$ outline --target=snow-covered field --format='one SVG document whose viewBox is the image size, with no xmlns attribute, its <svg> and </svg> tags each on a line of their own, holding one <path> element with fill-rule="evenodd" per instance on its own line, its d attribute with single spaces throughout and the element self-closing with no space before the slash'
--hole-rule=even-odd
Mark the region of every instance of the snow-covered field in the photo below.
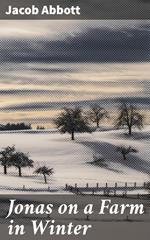
<svg viewBox="0 0 150 240">
<path fill-rule="evenodd" d="M 125 136 L 123 130 L 98 131 L 91 134 L 75 134 L 76 140 L 71 142 L 69 135 L 65 134 L 63 135 L 54 131 L 49 132 L 47 131 L 39 133 L 34 132 L 14 133 L 8 133 L 0 132 L 0 148 L 8 146 L 15 145 L 18 151 L 29 152 L 31 159 L 33 159 L 35 163 L 35 168 L 39 166 L 46 165 L 54 169 L 54 174 L 49 179 L 48 185 L 43 184 L 43 177 L 33 174 L 35 169 L 23 169 L 23 176 L 18 178 L 18 171 L 13 168 L 9 168 L 7 177 L 3 175 L 3 168 L 0 166 L 0 192 L 9 192 L 16 191 L 23 188 L 23 184 L 27 188 L 37 189 L 41 191 L 49 187 L 54 190 L 58 189 L 60 193 L 66 184 L 74 185 L 76 183 L 80 186 L 85 186 L 85 184 L 89 182 L 89 186 L 96 186 L 96 182 L 103 186 L 107 182 L 111 185 L 117 182 L 121 185 L 126 182 L 131 183 L 136 182 L 139 184 L 143 184 L 143 182 L 149 180 L 150 172 L 150 127 L 146 126 L 142 132 L 138 132 L 132 137 Z M 116 152 L 116 146 L 123 144 L 133 146 L 140 151 L 137 153 L 128 155 L 126 161 L 123 160 L 121 155 Z M 93 166 L 93 165 L 87 163 L 93 160 L 93 154 L 97 153 L 101 154 L 105 160 L 106 166 L 102 167 Z"/>
</svg>

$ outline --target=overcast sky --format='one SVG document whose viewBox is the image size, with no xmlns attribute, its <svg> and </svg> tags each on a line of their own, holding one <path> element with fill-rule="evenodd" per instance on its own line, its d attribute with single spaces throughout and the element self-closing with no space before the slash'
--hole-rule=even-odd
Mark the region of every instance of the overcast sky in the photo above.
<svg viewBox="0 0 150 240">
<path fill-rule="evenodd" d="M 38 20 L 32 21 L 34 20 L 23 21 L 25 20 L 12 20 L 14 21 L 1 20 L 0 23 L 1 34 L 1 38 L 16 38 L 14 39 L 21 38 L 47 38 L 51 39 L 53 38 L 64 37 L 69 34 L 82 31 L 87 28 L 93 27 L 97 28 L 103 28 L 107 27 L 113 29 L 128 27 L 126 28 L 133 28 L 141 26 L 139 25 L 149 24 L 150 20 L 43 20 L 45 21 Z"/>
<path fill-rule="evenodd" d="M 128 96 L 133 102 L 136 98 L 137 102 L 146 104 L 149 97 L 150 81 L 149 77 L 150 73 L 149 62 L 149 56 L 150 28 L 149 21 L 64 21 L 60 21 L 0 21 L 1 38 L 0 41 L 0 94 L 1 108 L 0 117 L 2 122 L 15 121 L 26 121 L 34 123 L 49 123 L 53 117 L 55 117 L 59 109 L 69 104 L 74 104 L 87 106 L 95 102 L 107 103 L 103 99 L 117 99 L 121 97 Z"/>
</svg>

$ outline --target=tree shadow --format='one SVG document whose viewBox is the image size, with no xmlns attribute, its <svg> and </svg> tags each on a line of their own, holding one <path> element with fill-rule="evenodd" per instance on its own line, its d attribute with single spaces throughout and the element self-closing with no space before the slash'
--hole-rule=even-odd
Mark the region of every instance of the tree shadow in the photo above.
<svg viewBox="0 0 150 240">
<path fill-rule="evenodd" d="M 133 132 L 133 134 L 131 136 L 127 133 L 115 133 L 116 138 L 120 138 L 120 139 L 124 138 L 130 140 L 150 140 L 150 133 L 148 132 Z M 114 136 L 114 133 L 113 134 Z"/>
<path fill-rule="evenodd" d="M 92 166 L 93 166 L 105 169 L 116 173 L 124 173 L 122 171 L 112 168 L 106 163 L 104 163 L 98 164 L 93 161 L 89 162 L 86 163 L 91 165 Z"/>
<path fill-rule="evenodd" d="M 133 169 L 140 172 L 148 174 L 150 173 L 150 163 L 142 159 L 134 154 L 128 154 L 127 156 L 127 160 L 123 160 L 122 156 L 121 154 L 116 152 L 116 146 L 112 144 L 105 142 L 93 142 L 87 141 L 89 142 L 81 142 L 79 143 L 89 148 L 95 153 L 101 154 L 107 162 L 107 163 L 111 163 L 113 167 L 113 162 L 115 166 L 114 171 L 121 171 L 121 169 L 116 169 L 116 163 L 118 163 L 119 164 L 118 167 L 121 168 L 120 164 L 126 167 Z M 107 168 L 109 170 L 110 170 L 108 166 Z"/>
</svg>

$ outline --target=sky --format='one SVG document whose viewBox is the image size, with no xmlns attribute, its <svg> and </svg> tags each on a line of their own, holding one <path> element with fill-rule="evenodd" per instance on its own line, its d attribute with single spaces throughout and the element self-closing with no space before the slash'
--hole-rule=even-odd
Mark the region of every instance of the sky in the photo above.
<svg viewBox="0 0 150 240">
<path fill-rule="evenodd" d="M 116 103 L 124 98 L 128 98 L 128 101 L 136 103 L 143 107 L 149 109 L 150 83 L 150 72 L 149 63 L 150 53 L 149 49 L 150 31 L 150 21 L 146 20 L 102 20 L 65 20 L 61 21 L 57 20 L 31 21 L 10 21 L 0 20 L 0 27 L 1 34 L 0 43 L 0 123 L 13 122 L 20 122 L 24 121 L 34 125 L 45 125 L 51 128 L 53 119 L 58 115 L 60 110 L 65 106 L 80 106 L 86 109 L 92 104 L 97 103 L 110 108 L 110 106 L 116 107 Z"/>
</svg>

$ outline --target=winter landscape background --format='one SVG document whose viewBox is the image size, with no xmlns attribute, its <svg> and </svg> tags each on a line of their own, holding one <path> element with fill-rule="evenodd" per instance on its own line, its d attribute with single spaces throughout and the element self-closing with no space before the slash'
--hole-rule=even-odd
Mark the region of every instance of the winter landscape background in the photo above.
<svg viewBox="0 0 150 240">
<path fill-rule="evenodd" d="M 104 185 L 107 181 L 110 185 L 116 182 L 123 184 L 136 182 L 140 184 L 149 181 L 150 159 L 149 160 L 150 150 L 149 146 L 150 134 L 149 100 L 150 94 L 150 71 L 149 64 L 150 56 L 149 52 L 150 28 L 150 21 L 131 21 L 127 20 L 117 21 L 99 21 L 12 21 L 0 21 L 1 32 L 0 49 L 0 124 L 24 122 L 32 125 L 33 130 L 39 125 L 46 127 L 44 131 L 31 130 L 22 132 L 0 132 L 0 149 L 14 145 L 18 151 L 29 152 L 30 156 L 34 161 L 35 168 L 44 165 L 54 168 L 54 174 L 50 176 L 48 184 L 52 190 L 62 192 L 66 184 L 85 186 L 86 182 L 93 187 L 98 183 Z M 110 118 L 102 121 L 99 128 L 92 133 L 77 133 L 75 141 L 71 141 L 68 134 L 61 135 L 52 121 L 61 113 L 63 107 L 81 107 L 86 111 L 95 103 L 105 108 L 110 113 Z M 15 167 L 8 168 L 8 173 L 5 177 L 2 166 L 0 172 L 0 192 L 20 191 L 23 187 L 41 190 L 46 187 L 41 177 L 33 173 L 34 169 L 23 169 L 23 177 L 18 177 Z M 121 101 L 136 105 L 145 116 L 144 128 L 140 131 L 135 129 L 133 136 L 127 136 L 125 130 L 116 130 L 113 125 L 118 112 L 118 107 Z M 125 162 L 115 148 L 119 145 L 127 145 L 138 149 L 138 153 L 130 155 Z M 99 154 L 105 159 L 105 164 L 100 167 L 89 164 L 93 159 L 93 154 Z"/>
<path fill-rule="evenodd" d="M 89 186 L 95 187 L 97 182 L 104 186 L 107 181 L 111 187 L 116 182 L 122 186 L 126 181 L 130 185 L 136 182 L 141 185 L 142 185 L 144 181 L 149 181 L 149 174 L 150 162 L 149 158 L 150 152 L 149 142 L 150 134 L 150 129 L 148 126 L 143 132 L 141 138 L 141 133 L 137 134 L 135 138 L 129 139 L 122 134 L 122 131 L 113 131 L 95 132 L 91 134 L 77 134 L 77 141 L 70 141 L 70 135 L 60 135 L 60 133 L 10 133 L 0 134 L 0 136 L 3 140 L 1 143 L 1 147 L 6 147 L 4 146 L 15 144 L 17 149 L 24 152 L 29 152 L 31 157 L 35 162 L 35 167 L 45 164 L 54 168 L 54 174 L 49 179 L 49 185 L 51 189 L 62 192 L 66 184 L 70 184 L 74 186 L 75 183 L 82 187 L 89 183 Z M 10 193 L 14 187 L 22 190 L 24 184 L 27 188 L 40 189 L 47 188 L 43 181 L 43 177 L 33 174 L 34 169 L 24 169 L 22 178 L 18 177 L 18 173 L 15 168 L 8 169 L 8 176 L 3 176 L 3 169 L 1 168 L 0 180 L 1 180 L 0 184 L 1 192 L 6 192 L 5 187 Z M 130 155 L 127 161 L 123 161 L 121 155 L 115 151 L 115 147 L 121 144 L 130 145 L 137 148 L 140 151 L 134 156 Z M 102 167 L 92 166 L 87 163 L 93 160 L 93 154 L 97 152 L 104 156 L 107 167 Z"/>
</svg>

